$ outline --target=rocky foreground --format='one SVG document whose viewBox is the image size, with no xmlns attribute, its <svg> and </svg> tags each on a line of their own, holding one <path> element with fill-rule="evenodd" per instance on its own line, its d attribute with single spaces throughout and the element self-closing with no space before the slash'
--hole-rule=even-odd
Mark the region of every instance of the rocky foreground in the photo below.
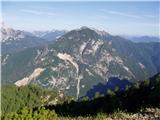
<svg viewBox="0 0 160 120">
<path fill-rule="evenodd" d="M 120 111 L 116 112 L 112 114 L 107 115 L 102 113 L 97 114 L 95 117 L 91 116 L 85 117 L 78 117 L 74 118 L 68 117 L 60 117 L 56 120 L 160 120 L 160 108 L 148 108 L 144 110 L 139 111 L 141 112 L 135 113 L 128 113 Z"/>
</svg>

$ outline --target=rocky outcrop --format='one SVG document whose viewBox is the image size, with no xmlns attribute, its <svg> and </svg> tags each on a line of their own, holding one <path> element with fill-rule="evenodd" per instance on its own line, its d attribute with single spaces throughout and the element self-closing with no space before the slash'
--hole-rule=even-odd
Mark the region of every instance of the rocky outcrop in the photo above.
<svg viewBox="0 0 160 120">
<path fill-rule="evenodd" d="M 24 79 L 19 80 L 16 82 L 15 83 L 16 86 L 23 86 L 28 85 L 31 81 L 36 79 L 45 69 L 41 68 L 37 68 L 33 71 L 34 72 L 27 77 L 22 78 Z"/>
</svg>

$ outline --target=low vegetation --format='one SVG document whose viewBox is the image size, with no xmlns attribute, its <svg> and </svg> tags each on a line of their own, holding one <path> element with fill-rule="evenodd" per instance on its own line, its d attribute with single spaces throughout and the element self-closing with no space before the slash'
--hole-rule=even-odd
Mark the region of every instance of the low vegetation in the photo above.
<svg viewBox="0 0 160 120">
<path fill-rule="evenodd" d="M 76 101 L 66 98 L 62 100 L 57 93 L 51 92 L 35 86 L 16 87 L 14 86 L 2 86 L 2 114 L 1 118 L 7 120 L 15 119 L 36 120 L 94 120 L 113 120 L 111 119 L 118 120 L 116 119 L 122 120 L 126 119 L 129 120 L 156 119 L 160 119 L 160 75 L 156 75 L 150 80 L 146 80 L 142 82 L 137 83 L 130 87 L 126 87 L 126 91 L 106 91 L 106 95 L 101 95 L 96 93 L 95 99 L 90 100 L 86 97 L 80 101 Z M 55 99 L 56 97 L 60 101 L 55 104 L 47 104 L 51 101 Z M 52 96 L 52 100 L 45 100 L 46 95 Z"/>
</svg>

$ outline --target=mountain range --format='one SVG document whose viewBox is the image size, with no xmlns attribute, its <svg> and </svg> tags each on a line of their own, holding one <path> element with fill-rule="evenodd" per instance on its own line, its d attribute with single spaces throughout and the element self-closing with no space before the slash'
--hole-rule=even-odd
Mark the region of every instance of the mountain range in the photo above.
<svg viewBox="0 0 160 120">
<path fill-rule="evenodd" d="M 7 50 L 12 47 L 10 47 L 3 49 L 3 40 L 2 41 L 2 53 L 3 53 L 1 62 L 2 64 L 2 84 L 10 83 L 15 85 L 20 86 L 31 84 L 37 84 L 44 87 L 57 90 L 62 91 L 68 95 L 78 98 L 85 95 L 89 91 L 95 86 L 99 84 L 106 84 L 107 82 L 114 83 L 115 79 L 121 80 L 125 79 L 130 83 L 143 80 L 148 78 L 159 72 L 160 72 L 160 42 L 140 43 L 135 43 L 124 38 L 119 36 L 115 36 L 103 31 L 98 30 L 86 27 L 82 27 L 79 29 L 77 29 L 66 32 L 62 31 L 54 36 L 52 33 L 51 38 L 45 40 L 45 46 L 44 43 L 44 37 L 36 35 L 34 34 L 38 34 L 37 32 L 32 35 L 27 35 L 20 31 L 20 34 L 18 34 L 19 40 L 23 39 L 27 36 L 32 36 L 31 40 L 35 39 L 34 42 L 36 42 L 36 37 L 40 41 L 34 45 L 30 46 L 28 41 L 24 40 L 28 46 L 24 49 L 20 48 L 17 52 L 13 52 L 13 50 Z M 17 43 L 10 43 L 11 45 L 18 44 Z M 8 39 L 4 42 L 6 45 Z M 46 41 L 49 41 L 49 44 L 46 44 Z M 41 39 L 43 39 L 41 44 Z M 25 35 L 22 37 L 20 36 Z"/>
<path fill-rule="evenodd" d="M 159 37 L 151 36 L 122 36 L 125 38 L 133 42 L 139 43 L 143 43 L 156 42 L 160 42 L 160 38 Z"/>
<path fill-rule="evenodd" d="M 67 31 L 63 30 L 59 30 L 43 31 L 34 31 L 30 32 L 22 30 L 16 30 L 11 28 L 4 25 L 1 28 L 1 36 L 2 54 L 9 53 L 11 53 L 23 50 L 27 48 L 29 48 L 39 46 L 43 46 L 49 44 L 55 40 L 59 37 L 63 35 Z"/>
</svg>

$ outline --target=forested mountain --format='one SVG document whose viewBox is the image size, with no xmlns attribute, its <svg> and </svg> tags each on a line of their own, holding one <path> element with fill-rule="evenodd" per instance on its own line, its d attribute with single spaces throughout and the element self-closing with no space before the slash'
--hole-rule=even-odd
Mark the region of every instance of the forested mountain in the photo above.
<svg viewBox="0 0 160 120">
<path fill-rule="evenodd" d="M 15 85 L 20 86 L 31 84 L 37 84 L 44 87 L 63 91 L 68 95 L 78 98 L 85 95 L 92 87 L 97 85 L 100 83 L 106 84 L 109 79 L 112 78 L 125 79 L 132 83 L 143 80 L 151 76 L 152 76 L 160 71 L 160 55 L 159 57 L 160 49 L 160 43 L 134 43 L 123 38 L 118 36 L 113 36 L 106 32 L 93 29 L 86 27 L 82 27 L 82 28 L 70 31 L 65 34 L 56 40 L 54 44 L 50 44 L 46 46 L 29 48 L 19 52 L 10 54 L 4 54 L 2 57 L 2 84 L 10 83 Z"/>
<path fill-rule="evenodd" d="M 160 38 L 159 37 L 151 36 L 136 36 L 138 37 L 134 36 L 136 37 L 132 36 L 134 37 L 124 37 L 127 39 L 133 41 L 131 42 L 141 43 L 145 43 L 156 42 L 160 42 Z"/>
</svg>

